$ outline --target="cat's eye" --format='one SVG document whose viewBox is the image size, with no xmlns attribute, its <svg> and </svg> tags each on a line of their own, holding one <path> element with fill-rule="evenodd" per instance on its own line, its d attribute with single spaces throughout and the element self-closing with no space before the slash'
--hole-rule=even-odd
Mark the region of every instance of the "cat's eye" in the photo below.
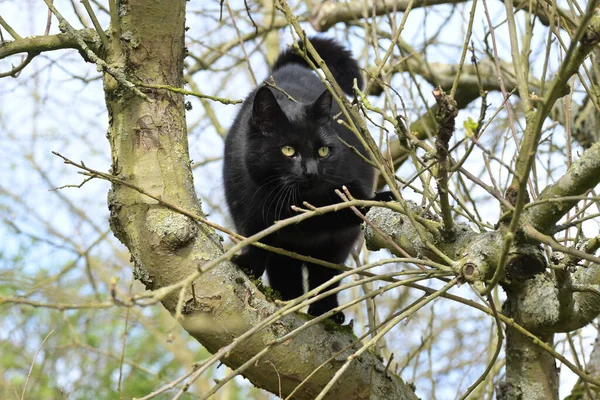
<svg viewBox="0 0 600 400">
<path fill-rule="evenodd" d="M 318 148 L 318 155 L 323 158 L 328 156 L 330 151 L 329 147 L 325 146 Z"/>
<path fill-rule="evenodd" d="M 281 151 L 285 156 L 290 157 L 294 156 L 295 153 L 295 149 L 291 146 L 282 146 L 281 149 Z"/>
</svg>

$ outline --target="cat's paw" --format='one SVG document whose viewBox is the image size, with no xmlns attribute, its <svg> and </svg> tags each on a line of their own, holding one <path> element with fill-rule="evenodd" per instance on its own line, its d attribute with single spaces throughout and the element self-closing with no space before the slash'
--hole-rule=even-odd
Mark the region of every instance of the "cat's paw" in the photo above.
<svg viewBox="0 0 600 400">
<path fill-rule="evenodd" d="M 382 201 L 387 202 L 396 200 L 395 197 L 391 191 L 384 191 L 382 192 L 377 192 L 372 200 L 377 201 Z"/>
<path fill-rule="evenodd" d="M 327 307 L 317 303 L 317 304 L 313 303 L 313 304 L 309 306 L 308 313 L 309 314 L 316 317 L 321 315 L 329 311 L 335 307 Z M 344 323 L 345 317 L 344 312 L 337 312 L 329 317 L 329 319 L 336 323 L 340 325 Z"/>
<path fill-rule="evenodd" d="M 338 312 L 329 317 L 329 319 L 338 324 L 341 325 L 343 324 L 345 320 L 345 316 L 343 312 Z"/>
</svg>

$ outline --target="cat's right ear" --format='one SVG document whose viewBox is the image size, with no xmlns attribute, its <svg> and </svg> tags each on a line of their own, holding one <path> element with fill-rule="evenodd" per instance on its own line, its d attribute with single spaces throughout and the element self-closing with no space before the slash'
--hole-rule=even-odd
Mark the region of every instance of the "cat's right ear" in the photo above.
<svg viewBox="0 0 600 400">
<path fill-rule="evenodd" d="M 285 116 L 275 97 L 269 88 L 263 85 L 257 92 L 254 98 L 252 113 L 252 125 L 265 135 L 267 135 L 275 132 L 277 126 L 281 124 L 285 120 Z"/>
<path fill-rule="evenodd" d="M 312 107 L 315 114 L 319 117 L 323 117 L 323 116 L 329 120 L 331 119 L 332 101 L 333 103 L 332 95 L 326 88 L 314 103 L 313 103 Z"/>
</svg>

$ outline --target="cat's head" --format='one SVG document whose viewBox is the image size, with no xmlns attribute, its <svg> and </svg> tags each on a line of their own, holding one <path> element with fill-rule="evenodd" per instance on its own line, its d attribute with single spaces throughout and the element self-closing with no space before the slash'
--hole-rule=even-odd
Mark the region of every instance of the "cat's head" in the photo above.
<svg viewBox="0 0 600 400">
<path fill-rule="evenodd" d="M 255 182 L 260 185 L 279 184 L 293 185 L 299 188 L 301 194 L 308 194 L 339 187 L 345 183 L 339 171 L 339 164 L 345 150 L 337 135 L 332 117 L 332 95 L 326 90 L 311 104 L 302 104 L 286 99 L 281 101 L 284 107 L 280 106 L 273 93 L 268 87 L 262 87 L 256 93 L 253 101 L 249 132 L 246 165 Z"/>
</svg>

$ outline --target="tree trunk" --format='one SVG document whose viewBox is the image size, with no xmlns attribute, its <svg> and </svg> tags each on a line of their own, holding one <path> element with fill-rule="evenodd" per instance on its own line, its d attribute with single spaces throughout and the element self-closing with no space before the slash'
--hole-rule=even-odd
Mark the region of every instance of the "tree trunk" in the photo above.
<svg viewBox="0 0 600 400">
<path fill-rule="evenodd" d="M 530 339 L 507 325 L 506 336 L 506 380 L 499 385 L 497 396 L 497 400 L 518 400 L 522 399 L 533 400 L 553 400 L 558 399 L 558 370 L 553 356 L 541 348 Z M 543 341 L 552 346 L 553 342 L 553 333 L 539 337 Z"/>
</svg>

